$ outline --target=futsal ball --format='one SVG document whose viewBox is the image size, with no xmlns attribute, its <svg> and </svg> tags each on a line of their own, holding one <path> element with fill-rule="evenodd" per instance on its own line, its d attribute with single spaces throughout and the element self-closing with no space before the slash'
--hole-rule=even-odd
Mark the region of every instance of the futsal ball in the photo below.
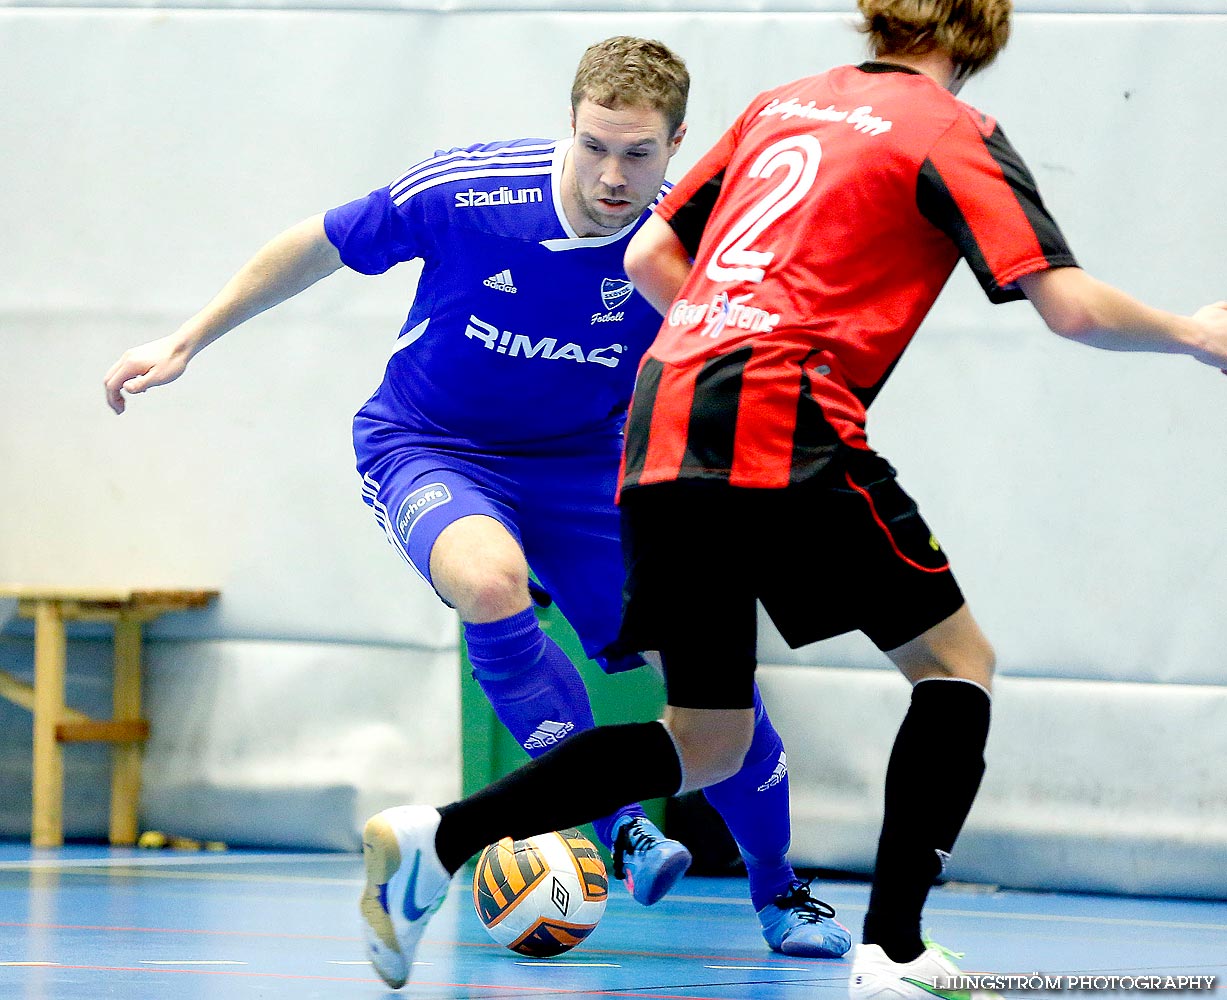
<svg viewBox="0 0 1227 1000">
<path fill-rule="evenodd" d="M 579 944 L 591 933 L 604 913 L 608 892 L 607 870 L 595 846 L 575 828 L 515 841 L 507 838 L 485 848 L 479 857 L 473 883 L 473 901 L 478 916 L 495 941 L 520 954 L 538 959 L 560 955 Z"/>
</svg>

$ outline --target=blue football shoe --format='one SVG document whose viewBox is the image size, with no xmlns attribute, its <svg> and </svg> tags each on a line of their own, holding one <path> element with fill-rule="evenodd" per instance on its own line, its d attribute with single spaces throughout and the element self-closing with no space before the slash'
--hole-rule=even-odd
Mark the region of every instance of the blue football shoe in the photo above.
<svg viewBox="0 0 1227 1000">
<path fill-rule="evenodd" d="M 835 908 L 813 896 L 810 886 L 812 881 L 794 880 L 787 891 L 758 911 L 763 936 L 773 951 L 797 957 L 824 958 L 839 958 L 851 949 L 851 936 L 848 930 L 834 919 Z"/>
<path fill-rule="evenodd" d="M 614 877 L 625 882 L 633 898 L 642 905 L 649 906 L 660 900 L 685 874 L 692 862 L 692 856 L 688 849 L 678 841 L 666 838 L 658 828 L 644 816 L 622 816 L 613 829 L 613 847 Z"/>
<path fill-rule="evenodd" d="M 430 917 L 443 902 L 451 878 L 438 859 L 433 842 L 441 817 L 436 809 L 426 806 L 402 806 L 384 810 L 367 820 L 363 833 L 363 850 L 366 880 L 360 903 L 367 957 L 386 984 L 398 989 L 407 981 L 418 942 Z"/>
</svg>

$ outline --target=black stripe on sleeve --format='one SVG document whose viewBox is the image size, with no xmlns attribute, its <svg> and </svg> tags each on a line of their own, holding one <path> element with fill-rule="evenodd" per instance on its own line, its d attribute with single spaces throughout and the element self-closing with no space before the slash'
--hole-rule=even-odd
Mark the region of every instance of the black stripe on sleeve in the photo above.
<svg viewBox="0 0 1227 1000">
<path fill-rule="evenodd" d="M 1010 294 L 999 289 L 979 244 L 944 180 L 931 160 L 926 158 L 920 169 L 917 186 L 917 206 L 923 216 L 954 242 L 960 254 L 968 263 L 990 301 L 1003 302 L 1021 298 L 1021 292 Z"/>
<path fill-rule="evenodd" d="M 1002 129 L 998 125 L 985 140 L 987 148 L 1001 169 L 1024 214 L 1032 226 L 1045 258 L 1054 266 L 1075 266 L 1076 262 L 1069 246 L 1053 217 L 1044 204 L 1033 176 L 1020 156 L 1006 137 Z"/>
<path fill-rule="evenodd" d="M 721 171 L 702 185 L 689 200 L 677 210 L 670 221 L 671 226 L 692 260 L 697 257 L 699 245 L 705 228 L 721 191 L 725 171 Z"/>
<path fill-rule="evenodd" d="M 736 427 L 744 370 L 753 353 L 753 346 L 747 346 L 712 358 L 705 363 L 697 377 L 687 433 L 687 442 L 683 468 L 706 472 L 719 471 L 727 474 L 733 466 Z"/>
<path fill-rule="evenodd" d="M 919 172 L 916 191 L 917 207 L 924 217 L 953 240 L 960 253 L 967 261 L 989 300 L 994 303 L 1014 301 L 1025 297 L 1017 285 L 999 287 L 981 247 L 932 159 L 926 158 Z M 1034 178 L 999 126 L 995 126 L 990 136 L 981 138 L 987 151 L 1002 172 L 1002 176 L 1031 228 L 1041 252 L 1050 267 L 1077 266 L 1077 262 L 1062 233 L 1041 199 Z"/>
<path fill-rule="evenodd" d="M 625 431 L 625 468 L 622 486 L 626 488 L 636 485 L 645 467 L 651 421 L 664 363 L 648 355 L 643 360 L 637 378 Z"/>
</svg>

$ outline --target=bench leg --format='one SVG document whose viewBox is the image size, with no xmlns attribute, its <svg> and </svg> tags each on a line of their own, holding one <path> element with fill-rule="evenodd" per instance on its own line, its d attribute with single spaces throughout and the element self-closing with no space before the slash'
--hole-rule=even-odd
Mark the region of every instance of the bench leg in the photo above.
<svg viewBox="0 0 1227 1000">
<path fill-rule="evenodd" d="M 55 729 L 63 714 L 65 705 L 65 681 L 66 637 L 60 605 L 52 601 L 38 601 L 35 611 L 35 666 L 33 720 L 34 726 L 33 753 L 33 806 L 31 843 L 36 847 L 57 847 L 63 844 L 62 822 L 64 783 L 63 749 L 56 738 Z"/>
<path fill-rule="evenodd" d="M 138 742 L 121 742 L 112 747 L 113 760 L 109 837 L 112 845 L 132 845 L 136 843 L 141 774 L 142 744 Z M 121 616 L 114 624 L 113 719 L 117 721 L 139 720 L 141 716 L 141 622 Z"/>
</svg>

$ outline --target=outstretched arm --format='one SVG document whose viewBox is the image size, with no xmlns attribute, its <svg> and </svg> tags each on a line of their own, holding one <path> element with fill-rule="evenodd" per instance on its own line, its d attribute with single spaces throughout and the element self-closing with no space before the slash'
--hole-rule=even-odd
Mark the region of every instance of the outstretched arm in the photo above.
<svg viewBox="0 0 1227 1000">
<path fill-rule="evenodd" d="M 299 293 L 341 266 L 339 253 L 326 236 L 321 214 L 285 230 L 260 249 L 227 283 L 209 303 L 171 335 L 127 350 L 105 375 L 107 403 L 117 415 L 125 410 L 124 393 L 135 394 L 176 379 L 200 350 L 245 321 Z"/>
<path fill-rule="evenodd" d="M 1019 285 L 1052 331 L 1066 338 L 1107 350 L 1188 354 L 1203 363 L 1227 370 L 1227 301 L 1216 302 L 1187 317 L 1152 308 L 1075 267 L 1064 267 L 1029 275 L 1019 280 Z"/>
<path fill-rule="evenodd" d="M 625 254 L 624 263 L 628 276 L 639 292 L 660 313 L 664 316 L 691 271 L 692 264 L 685 248 L 670 225 L 654 213 L 632 238 Z"/>
</svg>

